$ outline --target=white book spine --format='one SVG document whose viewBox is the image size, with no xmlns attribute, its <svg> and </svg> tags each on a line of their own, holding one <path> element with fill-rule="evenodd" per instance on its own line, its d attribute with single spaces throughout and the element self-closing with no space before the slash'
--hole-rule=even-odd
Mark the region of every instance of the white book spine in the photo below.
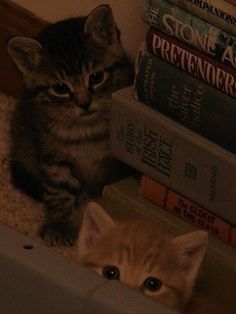
<svg viewBox="0 0 236 314">
<path fill-rule="evenodd" d="M 141 172 L 150 176 L 179 193 L 187 197 L 232 223 L 236 225 L 236 156 L 228 151 L 202 137 L 147 106 L 135 100 L 132 96 L 132 88 L 127 88 L 118 92 L 113 95 L 113 103 L 111 115 L 111 150 L 113 155 L 117 158 L 137 169 Z"/>
</svg>

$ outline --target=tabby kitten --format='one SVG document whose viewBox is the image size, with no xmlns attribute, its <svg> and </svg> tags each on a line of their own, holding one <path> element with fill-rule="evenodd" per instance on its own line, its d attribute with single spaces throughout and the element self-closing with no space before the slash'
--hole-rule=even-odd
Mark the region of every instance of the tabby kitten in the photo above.
<svg viewBox="0 0 236 314">
<path fill-rule="evenodd" d="M 26 89 L 12 120 L 12 138 L 13 142 L 11 154 L 13 180 L 21 187 L 37 198 L 42 198 L 47 209 L 47 221 L 42 231 L 42 236 L 50 245 L 72 245 L 77 237 L 79 223 L 81 216 L 81 205 L 85 199 L 99 196 L 104 185 L 122 177 L 126 172 L 124 166 L 110 156 L 109 147 L 109 114 L 111 102 L 111 94 L 116 90 L 132 84 L 134 75 L 132 64 L 125 53 L 120 40 L 120 33 L 114 20 L 110 6 L 102 5 L 93 10 L 87 17 L 79 17 L 61 21 L 49 26 L 34 38 L 15 37 L 9 41 L 8 49 L 18 68 L 23 73 Z"/>
<path fill-rule="evenodd" d="M 85 266 L 108 279 L 112 279 L 118 280 L 130 286 L 138 289 L 142 292 L 157 299 L 160 302 L 178 311 L 184 312 L 190 300 L 195 281 L 208 244 L 208 234 L 204 231 L 197 231 L 175 237 L 165 232 L 149 221 L 144 220 L 129 222 L 115 223 L 109 215 L 96 203 L 90 201 L 85 210 L 82 225 L 78 242 L 78 260 L 80 264 Z"/>
</svg>

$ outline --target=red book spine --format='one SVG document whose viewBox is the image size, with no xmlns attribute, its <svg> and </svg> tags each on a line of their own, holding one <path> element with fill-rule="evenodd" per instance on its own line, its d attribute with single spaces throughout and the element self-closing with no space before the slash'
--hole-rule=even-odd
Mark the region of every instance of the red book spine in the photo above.
<svg viewBox="0 0 236 314">
<path fill-rule="evenodd" d="M 173 213 L 178 216 L 185 220 L 202 229 L 208 230 L 210 233 L 228 244 L 236 248 L 236 227 L 230 223 L 216 215 L 213 212 L 206 209 L 185 197 L 179 194 L 160 183 L 147 176 L 142 176 L 141 181 L 139 192 L 141 196 L 153 203 L 166 210 Z"/>
<path fill-rule="evenodd" d="M 171 36 L 169 36 L 158 30 L 152 27 L 151 27 L 147 33 L 146 40 L 149 51 L 153 54 L 170 63 L 191 75 L 205 82 L 228 95 L 229 95 L 236 99 L 236 71 L 224 64 L 195 49 L 188 45 L 183 43 Z"/>
</svg>

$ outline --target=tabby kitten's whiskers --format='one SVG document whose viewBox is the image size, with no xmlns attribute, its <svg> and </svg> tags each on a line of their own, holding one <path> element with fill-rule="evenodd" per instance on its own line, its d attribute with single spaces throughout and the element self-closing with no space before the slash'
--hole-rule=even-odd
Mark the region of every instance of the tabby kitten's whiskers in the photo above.
<svg viewBox="0 0 236 314">
<path fill-rule="evenodd" d="M 34 38 L 16 37 L 10 40 L 8 44 L 8 49 L 19 70 L 22 72 L 26 87 L 24 95 L 20 101 L 12 120 L 11 134 L 13 143 L 11 153 L 12 176 L 16 185 L 38 199 L 42 199 L 47 209 L 47 222 L 41 233 L 46 242 L 53 245 L 72 245 L 76 239 L 82 214 L 82 204 L 85 199 L 99 196 L 104 186 L 126 175 L 128 168 L 110 156 L 109 145 L 109 118 L 111 102 L 111 94 L 116 90 L 132 84 L 134 75 L 133 67 L 122 46 L 120 39 L 120 33 L 114 20 L 112 12 L 109 6 L 103 5 L 96 8 L 86 17 L 79 17 L 58 22 L 47 27 Z"/>
<path fill-rule="evenodd" d="M 90 202 L 85 209 L 78 245 L 78 260 L 80 264 L 85 266 L 108 279 L 116 279 L 130 286 L 138 289 L 142 292 L 157 299 L 161 303 L 165 304 L 178 311 L 184 311 L 190 300 L 195 281 L 208 244 L 208 234 L 204 231 L 197 231 L 174 237 L 148 220 L 144 220 L 124 222 L 114 222 L 110 216 L 96 203 Z"/>
</svg>

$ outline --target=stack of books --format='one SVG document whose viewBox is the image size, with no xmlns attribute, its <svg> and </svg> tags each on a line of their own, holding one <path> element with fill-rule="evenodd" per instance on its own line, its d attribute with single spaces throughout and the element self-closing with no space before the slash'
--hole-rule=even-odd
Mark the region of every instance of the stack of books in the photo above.
<svg viewBox="0 0 236 314">
<path fill-rule="evenodd" d="M 144 19 L 150 26 L 146 40 L 148 52 L 143 52 L 138 61 L 136 84 L 138 99 L 168 116 L 178 122 L 229 150 L 236 153 L 236 75 L 236 24 L 232 26 L 232 32 L 228 33 L 210 23 L 210 15 L 207 22 L 191 12 L 193 8 L 197 9 L 197 1 L 178 0 L 145 0 Z M 223 0 L 212 1 L 212 5 L 221 4 L 222 11 L 226 6 L 227 11 L 235 15 L 231 17 L 236 21 L 236 7 Z M 173 3 L 189 9 L 188 11 Z"/>
<path fill-rule="evenodd" d="M 228 244 L 236 247 L 236 98 L 236 6 L 223 0 L 206 1 L 164 0 L 145 0 L 144 19 L 150 26 L 145 43 L 140 47 L 136 63 L 136 77 L 134 87 L 121 90 L 114 94 L 111 122 L 111 148 L 113 155 L 140 171 L 143 175 L 140 181 L 139 193 L 143 197 L 198 227 L 205 229 Z"/>
</svg>

